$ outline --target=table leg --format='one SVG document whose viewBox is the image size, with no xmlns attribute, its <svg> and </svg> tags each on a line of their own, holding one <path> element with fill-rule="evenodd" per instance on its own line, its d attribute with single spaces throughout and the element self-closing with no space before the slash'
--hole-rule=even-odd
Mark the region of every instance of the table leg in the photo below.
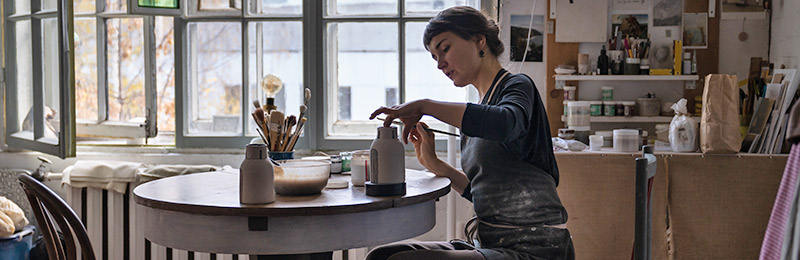
<svg viewBox="0 0 800 260">
<path fill-rule="evenodd" d="M 283 255 L 251 255 L 249 260 L 329 260 L 333 259 L 333 252 L 324 252 L 320 253 L 303 254 Z"/>
</svg>

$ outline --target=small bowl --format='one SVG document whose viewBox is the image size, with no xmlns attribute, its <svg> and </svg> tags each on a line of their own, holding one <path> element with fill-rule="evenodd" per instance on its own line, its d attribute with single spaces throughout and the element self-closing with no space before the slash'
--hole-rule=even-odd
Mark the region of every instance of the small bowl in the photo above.
<svg viewBox="0 0 800 260">
<path fill-rule="evenodd" d="M 330 168 L 331 164 L 329 161 L 309 160 L 286 160 L 284 161 L 279 161 L 280 166 L 275 166 L 274 188 L 276 193 L 282 195 L 307 195 L 318 194 L 327 184 L 330 173 Z"/>
<path fill-rule="evenodd" d="M 568 75 L 573 74 L 577 71 L 575 69 L 557 68 L 554 69 L 554 70 L 556 74 L 564 75 Z"/>
</svg>

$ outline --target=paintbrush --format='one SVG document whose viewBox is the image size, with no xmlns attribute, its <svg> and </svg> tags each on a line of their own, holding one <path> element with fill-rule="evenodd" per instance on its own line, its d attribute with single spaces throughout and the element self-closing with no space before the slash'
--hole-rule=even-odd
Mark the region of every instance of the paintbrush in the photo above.
<svg viewBox="0 0 800 260">
<path fill-rule="evenodd" d="M 304 125 L 307 120 L 306 118 L 301 118 L 297 125 L 295 132 L 290 140 L 288 148 L 289 148 L 289 152 L 293 150 L 296 143 L 304 128 Z"/>
<path fill-rule="evenodd" d="M 280 141 L 281 141 L 280 137 L 283 130 L 282 125 L 284 121 L 284 114 L 278 110 L 274 110 L 270 113 L 269 130 L 270 140 L 275 140 L 271 145 L 271 151 L 277 151 L 280 146 Z"/>
<path fill-rule="evenodd" d="M 429 128 L 425 126 L 423 126 L 423 130 L 430 132 L 438 133 L 447 135 L 454 136 L 458 137 L 460 135 L 452 133 L 440 130 L 434 129 Z M 392 124 L 403 126 L 404 125 L 402 122 L 398 121 L 392 121 Z M 383 121 L 385 121 L 385 118 L 376 117 L 376 119 Z M 416 125 L 413 125 L 412 128 L 416 128 Z"/>
<path fill-rule="evenodd" d="M 281 147 L 281 151 L 287 151 L 289 140 L 290 142 L 290 137 L 292 133 L 292 127 L 296 126 L 297 121 L 296 117 L 294 115 L 290 115 L 287 119 L 287 125 L 285 129 L 285 133 L 283 138 Z"/>
</svg>

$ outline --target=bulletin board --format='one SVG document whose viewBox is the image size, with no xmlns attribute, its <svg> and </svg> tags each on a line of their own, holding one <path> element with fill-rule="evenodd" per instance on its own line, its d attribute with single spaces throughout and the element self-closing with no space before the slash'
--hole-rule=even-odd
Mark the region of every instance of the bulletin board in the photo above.
<svg viewBox="0 0 800 260">
<path fill-rule="evenodd" d="M 557 0 L 556 7 L 556 31 L 555 29 L 556 42 L 607 42 L 608 5 L 608 1 L 578 1 L 562 0 Z"/>
</svg>

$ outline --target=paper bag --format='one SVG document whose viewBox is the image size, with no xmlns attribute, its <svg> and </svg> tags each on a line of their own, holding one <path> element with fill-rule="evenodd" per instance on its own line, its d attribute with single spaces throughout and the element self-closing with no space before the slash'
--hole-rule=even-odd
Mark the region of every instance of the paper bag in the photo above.
<svg viewBox="0 0 800 260">
<path fill-rule="evenodd" d="M 700 148 L 703 153 L 736 153 L 740 150 L 742 141 L 740 130 L 738 113 L 739 109 L 738 105 L 739 95 L 736 75 L 716 74 L 706 75 L 703 96 L 702 117 L 700 125 Z"/>
</svg>

